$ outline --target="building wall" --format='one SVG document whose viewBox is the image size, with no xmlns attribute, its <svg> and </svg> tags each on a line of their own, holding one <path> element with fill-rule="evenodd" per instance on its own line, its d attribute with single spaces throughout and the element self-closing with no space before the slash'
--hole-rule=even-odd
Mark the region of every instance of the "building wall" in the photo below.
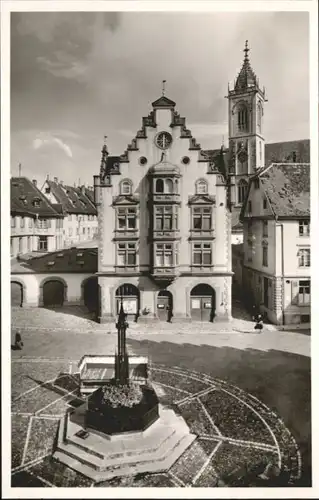
<svg viewBox="0 0 319 500">
<path fill-rule="evenodd" d="M 41 306 L 41 286 L 47 279 L 56 279 L 66 283 L 67 287 L 64 305 L 78 305 L 82 304 L 82 283 L 88 278 L 94 275 L 87 273 L 62 273 L 57 275 L 46 273 L 33 274 L 11 274 L 11 282 L 15 281 L 19 283 L 23 286 L 24 293 L 23 306 L 36 307 Z"/>
<path fill-rule="evenodd" d="M 97 215 L 80 214 L 69 214 L 64 217 L 63 226 L 63 232 L 64 246 L 69 246 L 73 244 L 85 241 L 89 241 L 95 238 L 97 233 L 97 228 L 98 224 L 97 219 Z"/>
<path fill-rule="evenodd" d="M 150 214 L 149 206 L 150 192 L 150 181 L 148 174 L 149 168 L 161 161 L 163 151 L 155 146 L 154 140 L 159 131 L 166 131 L 172 134 L 173 140 L 171 147 L 165 151 L 165 161 L 177 166 L 181 172 L 181 176 L 178 180 L 179 185 L 180 203 L 178 214 L 179 240 L 178 245 L 179 267 L 180 273 L 193 273 L 194 279 L 198 279 L 191 267 L 192 247 L 189 240 L 191 223 L 191 209 L 188 204 L 189 196 L 196 194 L 195 183 L 200 178 L 205 179 L 208 185 L 208 195 L 215 197 L 215 204 L 213 208 L 213 219 L 214 237 L 211 241 L 212 245 L 213 273 L 227 274 L 227 283 L 231 283 L 231 232 L 230 219 L 226 205 L 226 191 L 217 174 L 207 174 L 208 162 L 198 162 L 199 150 L 190 150 L 190 138 L 180 138 L 181 127 L 170 127 L 172 119 L 171 110 L 165 109 L 156 110 L 156 128 L 147 127 L 147 139 L 137 139 L 138 151 L 128 151 L 129 162 L 120 164 L 121 175 L 112 175 L 111 187 L 102 186 L 100 190 L 99 223 L 101 237 L 99 251 L 99 281 L 102 291 L 102 315 L 106 316 L 112 313 L 110 307 L 115 278 L 103 276 L 103 273 L 116 273 L 116 245 L 113 239 L 116 222 L 116 212 L 112 206 L 113 198 L 120 194 L 120 183 L 125 179 L 131 180 L 133 184 L 132 194 L 139 199 L 138 214 L 138 242 L 137 265 L 133 273 L 140 272 L 150 273 L 151 260 L 151 244 L 149 240 Z M 143 285 L 145 289 L 140 291 L 142 303 L 147 303 L 149 307 L 153 307 L 155 294 L 161 289 L 151 279 L 147 278 Z M 186 318 L 186 300 L 178 295 L 176 301 L 177 313 Z M 172 289 L 179 288 L 183 297 L 188 278 L 180 277 L 171 285 Z M 231 309 L 231 284 L 227 293 L 227 303 Z M 146 157 L 148 161 L 146 165 L 140 165 L 139 160 L 141 156 Z M 226 309 L 225 300 L 223 306 L 223 312 L 225 316 L 230 316 L 230 309 Z M 190 158 L 189 164 L 185 165 L 181 162 L 184 155 Z M 129 281 L 129 273 L 127 278 L 123 278 L 125 282 Z M 220 288 L 218 280 L 213 283 Z M 139 277 L 134 277 L 134 281 L 139 281 Z M 217 280 L 213 275 L 210 279 Z"/>
<path fill-rule="evenodd" d="M 31 217 L 11 216 L 11 256 L 14 257 L 17 255 L 39 250 L 39 244 L 40 236 L 47 237 L 47 251 L 50 252 L 61 249 L 63 245 L 63 232 L 61 219 L 49 218 L 44 219 L 48 222 L 48 227 L 41 227 L 36 219 Z"/>
</svg>

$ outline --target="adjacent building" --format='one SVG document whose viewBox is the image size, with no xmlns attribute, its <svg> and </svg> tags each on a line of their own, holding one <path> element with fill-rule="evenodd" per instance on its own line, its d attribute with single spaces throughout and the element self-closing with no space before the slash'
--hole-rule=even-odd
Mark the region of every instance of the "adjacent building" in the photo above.
<svg viewBox="0 0 319 500">
<path fill-rule="evenodd" d="M 231 319 L 231 290 L 232 282 L 231 259 L 231 222 L 225 178 L 218 168 L 202 151 L 200 146 L 186 125 L 186 121 L 175 109 L 176 104 L 164 95 L 152 103 L 152 109 L 149 115 L 143 118 L 142 126 L 122 156 L 110 156 L 105 144 L 103 148 L 100 174 L 95 177 L 95 200 L 98 210 L 99 226 L 98 278 L 100 289 L 100 321 L 114 320 L 117 315 L 120 297 L 123 297 L 125 310 L 132 317 L 139 320 L 179 320 L 217 321 Z"/>
<path fill-rule="evenodd" d="M 310 229 L 310 163 L 273 163 L 254 176 L 249 183 L 248 193 L 241 212 L 241 219 L 244 229 L 243 293 L 248 303 L 257 305 L 272 323 L 281 325 L 300 324 L 306 327 L 310 327 L 311 267 Z"/>
<path fill-rule="evenodd" d="M 19 255 L 34 252 L 49 252 L 63 247 L 63 219 L 62 206 L 56 203 L 52 205 L 37 187 L 36 180 L 31 181 L 25 177 L 13 177 L 11 180 L 11 230 L 10 247 L 11 257 L 15 257 Z"/>
<path fill-rule="evenodd" d="M 63 225 L 63 246 L 69 246 L 77 243 L 94 239 L 97 235 L 97 214 L 93 199 L 93 188 L 88 188 L 84 186 L 79 187 L 64 185 L 63 181 L 59 181 L 56 176 L 52 181 L 48 177 L 40 190 L 43 194 L 52 205 L 59 204 L 62 208 L 64 216 Z"/>
</svg>

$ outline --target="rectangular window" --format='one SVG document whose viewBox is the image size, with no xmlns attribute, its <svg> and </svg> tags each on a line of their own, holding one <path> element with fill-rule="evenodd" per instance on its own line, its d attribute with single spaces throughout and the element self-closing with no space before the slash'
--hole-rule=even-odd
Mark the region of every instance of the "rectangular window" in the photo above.
<svg viewBox="0 0 319 500">
<path fill-rule="evenodd" d="M 72 228 L 69 228 L 69 237 L 71 237 L 73 233 L 73 232 Z"/>
<path fill-rule="evenodd" d="M 267 209 L 267 200 L 264 196 L 263 201 L 263 209 Z"/>
<path fill-rule="evenodd" d="M 212 247 L 211 243 L 194 243 L 193 246 L 193 257 L 192 259 L 193 265 L 204 266 L 208 266 L 212 265 Z"/>
<path fill-rule="evenodd" d="M 19 253 L 22 253 L 23 247 L 23 239 L 21 238 L 19 238 Z"/>
<path fill-rule="evenodd" d="M 117 210 L 117 229 L 120 230 L 135 230 L 136 228 L 136 219 L 137 221 L 136 208 L 134 207 L 119 207 Z"/>
<path fill-rule="evenodd" d="M 298 261 L 299 267 L 310 267 L 310 249 L 300 249 L 298 253 Z"/>
<path fill-rule="evenodd" d="M 301 323 L 309 323 L 311 322 L 311 318 L 310 315 L 301 315 L 300 318 Z"/>
<path fill-rule="evenodd" d="M 156 267 L 172 267 L 173 265 L 173 244 L 169 243 L 159 243 L 155 245 L 155 263 Z"/>
<path fill-rule="evenodd" d="M 212 208 L 210 207 L 194 207 L 192 213 L 192 229 L 195 230 L 211 230 L 212 228 Z"/>
<path fill-rule="evenodd" d="M 262 221 L 262 236 L 264 237 L 268 237 L 268 221 Z"/>
<path fill-rule="evenodd" d="M 15 228 L 16 226 L 16 219 L 15 217 L 11 217 L 11 228 Z"/>
<path fill-rule="evenodd" d="M 46 187 L 45 189 L 45 193 L 48 194 L 50 193 L 50 187 Z"/>
<path fill-rule="evenodd" d="M 46 219 L 38 219 L 37 222 L 37 228 L 42 229 L 48 229 L 46 228 L 50 227 L 50 221 L 49 221 Z"/>
<path fill-rule="evenodd" d="M 302 280 L 300 281 L 299 282 L 298 303 L 300 305 L 309 305 L 310 303 L 310 280 Z"/>
<path fill-rule="evenodd" d="M 32 237 L 29 236 L 28 239 L 28 251 L 31 252 L 32 250 Z"/>
<path fill-rule="evenodd" d="M 29 228 L 33 228 L 33 219 L 31 218 L 29 218 Z"/>
<path fill-rule="evenodd" d="M 47 251 L 48 249 L 48 241 L 46 236 L 40 236 L 39 238 L 38 247 L 39 251 Z"/>
<path fill-rule="evenodd" d="M 20 228 L 24 228 L 25 226 L 25 218 L 23 217 L 21 217 L 20 222 Z"/>
<path fill-rule="evenodd" d="M 135 266 L 136 264 L 136 243 L 118 243 L 117 264 L 120 266 Z"/>
<path fill-rule="evenodd" d="M 155 209 L 155 230 L 158 231 L 171 231 L 173 228 L 173 207 L 171 206 L 156 206 Z"/>
<path fill-rule="evenodd" d="M 262 265 L 266 267 L 268 266 L 268 248 L 267 246 L 263 246 L 262 249 Z"/>
<path fill-rule="evenodd" d="M 299 221 L 299 236 L 309 236 L 310 234 L 310 221 L 306 221 L 302 220 L 303 221 Z"/>
</svg>

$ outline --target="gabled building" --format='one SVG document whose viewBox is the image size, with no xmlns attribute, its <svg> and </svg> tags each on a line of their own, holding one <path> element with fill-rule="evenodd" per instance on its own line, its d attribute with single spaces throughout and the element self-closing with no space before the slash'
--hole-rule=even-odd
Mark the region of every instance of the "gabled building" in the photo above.
<svg viewBox="0 0 319 500">
<path fill-rule="evenodd" d="M 25 177 L 12 177 L 11 182 L 11 257 L 36 251 L 43 252 L 50 252 L 62 248 L 63 244 L 63 220 L 62 207 L 57 203 L 51 204 L 37 187 L 36 180 L 31 181 Z"/>
<path fill-rule="evenodd" d="M 41 189 L 42 193 L 51 204 L 60 204 L 62 208 L 64 216 L 63 227 L 63 242 L 64 246 L 69 246 L 82 241 L 88 241 L 97 237 L 97 214 L 93 199 L 93 190 L 83 186 L 79 187 L 64 185 L 63 181 L 58 182 L 58 178 L 54 177 L 53 181 L 47 178 Z"/>
<path fill-rule="evenodd" d="M 101 291 L 100 321 L 114 320 L 117 315 L 120 297 L 123 297 L 125 311 L 137 320 L 170 320 L 173 314 L 173 320 L 221 321 L 231 319 L 231 223 L 225 179 L 217 167 L 204 153 L 186 125 L 186 121 L 175 109 L 175 102 L 167 98 L 164 94 L 152 104 L 152 109 L 149 115 L 143 118 L 142 126 L 124 153 L 119 156 L 110 156 L 107 147 L 103 146 L 100 173 L 94 178 L 95 190 L 95 201 L 98 209 L 99 225 L 98 279 Z"/>
<path fill-rule="evenodd" d="M 244 229 L 244 242 L 243 291 L 249 304 L 255 304 L 265 313 L 271 322 L 282 325 L 297 324 L 310 325 L 311 252 L 310 245 L 310 163 L 277 163 L 266 167 L 250 179 L 248 193 L 241 211 L 241 219 Z"/>
</svg>

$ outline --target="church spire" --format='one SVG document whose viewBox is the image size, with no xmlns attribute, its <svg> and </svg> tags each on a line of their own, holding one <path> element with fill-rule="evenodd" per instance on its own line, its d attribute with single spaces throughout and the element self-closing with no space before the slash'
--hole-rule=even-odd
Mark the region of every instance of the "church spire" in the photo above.
<svg viewBox="0 0 319 500">
<path fill-rule="evenodd" d="M 243 50 L 244 54 L 244 59 L 242 67 L 235 83 L 235 90 L 240 91 L 245 90 L 249 88 L 255 87 L 259 90 L 259 82 L 251 66 L 248 54 L 250 50 L 248 46 L 248 40 L 245 41 L 245 46 Z"/>
</svg>

